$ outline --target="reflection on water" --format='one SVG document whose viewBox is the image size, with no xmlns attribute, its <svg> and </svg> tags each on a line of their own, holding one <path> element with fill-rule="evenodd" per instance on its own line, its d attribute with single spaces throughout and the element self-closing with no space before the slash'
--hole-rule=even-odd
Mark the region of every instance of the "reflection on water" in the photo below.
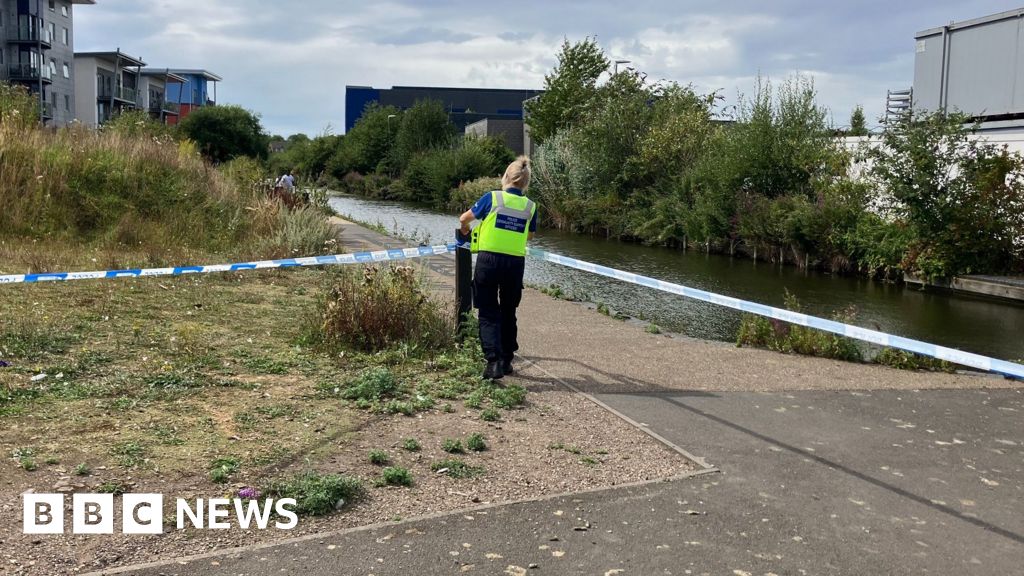
<svg viewBox="0 0 1024 576">
<path fill-rule="evenodd" d="M 780 307 L 786 290 L 797 296 L 807 313 L 828 317 L 840 309 L 856 308 L 856 325 L 1005 359 L 1024 359 L 1024 306 L 947 294 L 938 294 L 857 278 L 836 276 L 715 255 L 670 250 L 542 230 L 533 245 L 560 254 L 709 291 Z M 738 312 L 548 263 L 529 260 L 526 271 L 526 282 L 538 285 L 556 284 L 569 294 L 604 303 L 627 314 L 647 319 L 669 330 L 700 338 L 733 341 L 741 318 Z M 341 196 L 330 199 L 336 211 L 364 222 L 381 224 L 389 231 L 433 243 L 451 242 L 458 218 L 419 206 Z"/>
</svg>

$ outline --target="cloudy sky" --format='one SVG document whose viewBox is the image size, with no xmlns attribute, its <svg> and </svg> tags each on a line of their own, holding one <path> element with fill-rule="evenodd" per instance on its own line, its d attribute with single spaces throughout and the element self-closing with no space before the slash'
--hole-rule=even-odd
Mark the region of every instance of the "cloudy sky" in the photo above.
<svg viewBox="0 0 1024 576">
<path fill-rule="evenodd" d="M 813 77 L 822 101 L 832 112 L 835 125 L 846 125 L 853 106 L 862 104 L 870 120 L 881 114 L 887 89 L 907 88 L 913 83 L 914 32 L 948 23 L 1017 8 L 1020 4 L 995 0 L 652 0 L 576 2 L 549 0 L 490 1 L 486 0 L 361 1 L 331 0 L 99 0 L 95 6 L 75 6 L 75 50 L 121 50 L 157 67 L 205 68 L 225 77 L 218 89 L 219 102 L 240 104 L 261 114 L 267 130 L 276 134 L 339 132 L 344 125 L 345 85 L 417 85 L 516 88 L 541 88 L 564 37 L 572 41 L 594 36 L 612 58 L 629 60 L 650 77 L 694 84 L 701 91 L 720 90 L 733 103 L 738 93 L 749 93 L 758 73 L 776 80 L 797 72 Z"/>
</svg>

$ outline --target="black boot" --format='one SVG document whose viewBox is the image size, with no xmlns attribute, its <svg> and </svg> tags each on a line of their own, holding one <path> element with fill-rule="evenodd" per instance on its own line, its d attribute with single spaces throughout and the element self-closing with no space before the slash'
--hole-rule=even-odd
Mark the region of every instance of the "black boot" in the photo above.
<svg viewBox="0 0 1024 576">
<path fill-rule="evenodd" d="M 502 370 L 505 375 L 511 375 L 514 371 L 512 364 L 512 359 L 508 359 L 501 362 L 501 366 Z"/>
<path fill-rule="evenodd" d="M 494 361 L 492 362 L 488 362 L 485 370 L 482 377 L 487 380 L 500 380 L 504 375 L 500 362 Z"/>
</svg>

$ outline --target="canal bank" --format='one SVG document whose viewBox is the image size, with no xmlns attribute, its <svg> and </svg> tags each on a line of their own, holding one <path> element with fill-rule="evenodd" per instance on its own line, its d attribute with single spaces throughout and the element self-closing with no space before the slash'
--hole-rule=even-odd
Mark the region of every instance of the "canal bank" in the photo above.
<svg viewBox="0 0 1024 576">
<path fill-rule="evenodd" d="M 992 298 L 1017 303 L 1024 303 L 1024 277 L 977 275 L 959 276 L 947 281 L 935 281 L 931 282 L 911 275 L 904 275 L 904 281 L 908 284 L 924 289 L 931 289 L 946 290 L 979 297 Z"/>
<path fill-rule="evenodd" d="M 879 366 L 784 354 L 763 350 L 740 348 L 728 343 L 647 333 L 642 327 L 588 310 L 576 303 L 554 298 L 528 287 L 519 312 L 521 357 L 536 365 L 550 378 L 597 393 L 618 392 L 656 393 L 670 391 L 730 391 L 926 389 L 1013 387 L 1012 383 L 996 376 L 904 371 Z M 350 250 L 388 249 L 403 246 L 408 242 L 343 219 L 336 219 L 343 245 Z M 435 287 L 447 292 L 454 277 L 454 259 L 451 255 L 431 258 L 425 262 Z"/>
<path fill-rule="evenodd" d="M 740 259 L 611 241 L 542 229 L 533 245 L 551 252 L 708 291 L 783 308 L 786 292 L 796 295 L 806 313 L 827 318 L 851 308 L 857 312 L 853 323 L 864 327 L 1007 360 L 1024 359 L 1024 341 L 1019 336 L 1024 327 L 1024 306 L 953 294 L 924 291 L 909 287 L 859 278 L 825 274 Z M 633 286 L 533 259 L 527 262 L 526 282 L 543 288 L 556 284 L 565 295 L 606 305 L 615 310 L 654 323 L 663 329 L 703 340 L 735 342 L 742 316 L 739 312 L 674 296 L 644 287 Z M 457 217 L 427 207 L 348 196 L 331 197 L 331 206 L 337 211 L 401 236 L 431 243 L 450 242 Z"/>
</svg>

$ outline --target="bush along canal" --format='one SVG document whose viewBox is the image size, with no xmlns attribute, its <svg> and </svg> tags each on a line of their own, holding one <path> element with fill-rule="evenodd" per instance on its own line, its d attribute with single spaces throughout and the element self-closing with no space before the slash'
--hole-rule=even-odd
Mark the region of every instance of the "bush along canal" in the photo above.
<svg viewBox="0 0 1024 576">
<path fill-rule="evenodd" d="M 824 317 L 840 315 L 859 326 L 1009 360 L 1024 359 L 1024 342 L 1018 336 L 1024 321 L 1024 306 L 984 299 L 923 291 L 910 287 L 860 278 L 834 275 L 722 256 L 639 245 L 543 229 L 533 246 L 564 255 L 697 288 L 783 308 L 788 292 L 799 302 L 803 312 Z M 525 280 L 532 285 L 547 288 L 564 297 L 585 300 L 652 323 L 665 330 L 703 339 L 735 342 L 742 322 L 742 313 L 542 262 L 529 260 Z M 330 205 L 341 214 L 407 239 L 413 243 L 437 243 L 450 241 L 457 217 L 424 206 L 344 195 L 331 197 Z"/>
</svg>

